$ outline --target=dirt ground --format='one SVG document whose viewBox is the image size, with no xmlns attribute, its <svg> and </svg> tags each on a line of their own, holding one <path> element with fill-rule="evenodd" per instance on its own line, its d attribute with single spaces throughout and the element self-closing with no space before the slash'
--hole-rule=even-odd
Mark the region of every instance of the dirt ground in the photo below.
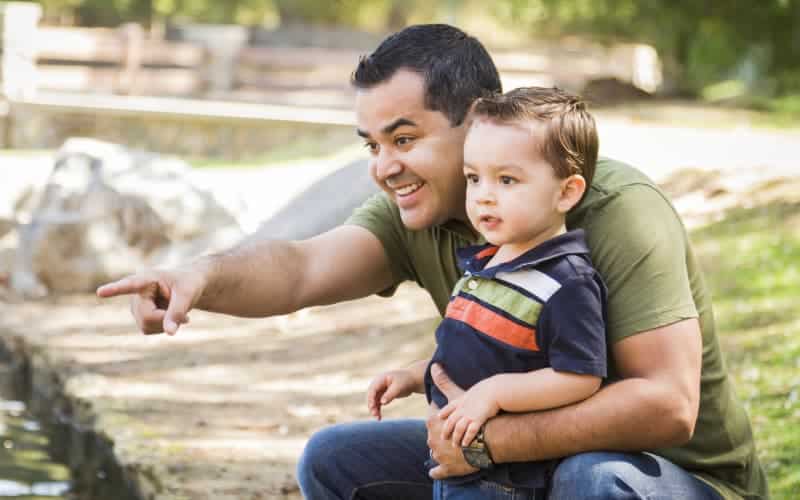
<svg viewBox="0 0 800 500">
<path fill-rule="evenodd" d="M 413 285 L 406 285 L 392 299 L 370 298 L 268 319 L 241 319 L 194 311 L 191 323 L 174 337 L 140 335 L 135 330 L 125 298 L 103 301 L 86 295 L 52 298 L 42 302 L 21 302 L 0 291 L 0 337 L 22 336 L 29 343 L 42 347 L 55 365 L 63 368 L 70 395 L 89 402 L 97 416 L 97 428 L 113 438 L 119 461 L 150 470 L 156 499 L 232 499 L 300 498 L 294 478 L 294 466 L 307 438 L 316 430 L 331 423 L 368 418 L 364 392 L 371 377 L 379 371 L 426 357 L 432 352 L 436 313 L 426 294 Z M 676 170 L 659 161 L 659 178 L 691 226 L 719 217 L 727 207 L 797 197 L 800 192 L 800 163 L 783 155 L 774 168 L 768 168 L 771 156 L 752 154 L 760 160 L 726 170 L 718 167 Z M 389 405 L 387 417 L 424 416 L 425 408 L 422 396 Z M 658 144 L 657 129 L 619 130 L 620 145 L 625 137 Z M 649 156 L 645 147 L 638 160 Z"/>
<path fill-rule="evenodd" d="M 294 467 L 305 441 L 314 430 L 335 422 L 368 418 L 364 392 L 371 377 L 382 369 L 399 366 L 432 354 L 435 310 L 426 295 L 416 287 L 406 286 L 391 300 L 375 298 L 311 309 L 283 317 L 259 320 L 241 319 L 194 311 L 191 324 L 174 337 L 136 334 L 125 298 L 102 302 L 90 296 L 73 296 L 36 303 L 0 303 L 0 335 L 24 335 L 27 342 L 44 347 L 54 363 L 68 373 L 67 390 L 73 397 L 89 401 L 98 417 L 97 428 L 115 439 L 115 450 L 121 462 L 152 470 L 160 483 L 158 498 L 229 499 L 300 498 L 294 479 Z M 389 406 L 388 417 L 424 415 L 424 398 L 420 397 Z"/>
</svg>

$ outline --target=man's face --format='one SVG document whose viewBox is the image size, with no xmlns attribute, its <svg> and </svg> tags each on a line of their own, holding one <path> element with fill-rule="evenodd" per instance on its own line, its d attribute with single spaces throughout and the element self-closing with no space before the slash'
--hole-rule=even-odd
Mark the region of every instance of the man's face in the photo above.
<svg viewBox="0 0 800 500">
<path fill-rule="evenodd" d="M 543 139 L 542 127 L 502 124 L 483 118 L 476 118 L 466 138 L 464 157 L 464 174 L 467 180 L 466 202 L 469 219 L 474 227 L 491 243 L 505 248 L 504 254 L 515 257 L 557 234 L 564 222 L 565 207 L 562 194 L 564 184 L 568 181 L 557 178 L 551 164 L 541 155 L 539 145 Z"/>
<path fill-rule="evenodd" d="M 377 184 L 392 198 L 399 208 L 403 222 L 409 229 L 418 230 L 453 219 L 467 220 L 464 205 L 465 193 L 465 182 L 462 171 L 463 148 L 466 128 L 465 123 L 454 128 L 443 113 L 426 109 L 424 103 L 424 77 L 408 70 L 399 70 L 391 79 L 373 87 L 359 90 L 356 97 L 357 133 L 363 137 L 371 156 L 369 164 L 370 172 Z"/>
</svg>

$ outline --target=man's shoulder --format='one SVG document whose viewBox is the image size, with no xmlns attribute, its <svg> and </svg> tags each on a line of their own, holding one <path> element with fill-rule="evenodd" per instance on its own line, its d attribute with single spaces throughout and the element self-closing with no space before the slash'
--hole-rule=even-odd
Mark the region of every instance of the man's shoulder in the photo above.
<svg viewBox="0 0 800 500">
<path fill-rule="evenodd" d="M 673 213 L 671 202 L 655 182 L 640 170 L 623 162 L 607 158 L 602 158 L 598 160 L 596 173 L 591 186 L 581 203 L 568 214 L 567 223 L 570 228 L 597 226 L 598 222 L 606 230 L 613 230 L 624 225 L 624 221 L 618 218 L 622 216 L 625 220 L 642 215 L 657 204 Z"/>
</svg>

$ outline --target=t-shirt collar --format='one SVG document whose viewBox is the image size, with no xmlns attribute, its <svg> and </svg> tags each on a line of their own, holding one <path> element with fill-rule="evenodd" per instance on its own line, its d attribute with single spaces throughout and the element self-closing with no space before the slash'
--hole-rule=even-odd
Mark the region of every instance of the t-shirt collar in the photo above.
<svg viewBox="0 0 800 500">
<path fill-rule="evenodd" d="M 536 267 L 550 260 L 568 255 L 575 255 L 590 254 L 585 238 L 585 233 L 583 229 L 576 229 L 564 233 L 548 240 L 522 254 L 511 261 L 487 268 L 485 266 L 496 252 L 498 247 L 490 244 L 474 245 L 456 250 L 460 268 L 473 275 L 491 278 L 498 272 L 509 272 L 530 267 Z"/>
</svg>

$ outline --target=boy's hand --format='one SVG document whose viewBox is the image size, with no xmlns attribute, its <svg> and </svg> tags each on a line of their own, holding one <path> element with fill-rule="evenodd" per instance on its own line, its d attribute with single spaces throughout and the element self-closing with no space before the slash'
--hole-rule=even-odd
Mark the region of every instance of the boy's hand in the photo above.
<svg viewBox="0 0 800 500">
<path fill-rule="evenodd" d="M 416 379 L 410 371 L 405 369 L 399 369 L 385 372 L 375 377 L 368 387 L 367 394 L 367 403 L 369 411 L 377 420 L 381 420 L 381 406 L 389 403 L 396 398 L 406 397 L 413 393 L 419 384 Z"/>
<path fill-rule="evenodd" d="M 494 396 L 495 391 L 491 378 L 482 381 L 470 388 L 466 393 L 451 401 L 439 412 L 439 418 L 446 420 L 442 430 L 442 439 L 452 439 L 454 446 L 468 446 L 477 435 L 482 425 L 490 418 L 496 415 L 500 409 Z"/>
</svg>

